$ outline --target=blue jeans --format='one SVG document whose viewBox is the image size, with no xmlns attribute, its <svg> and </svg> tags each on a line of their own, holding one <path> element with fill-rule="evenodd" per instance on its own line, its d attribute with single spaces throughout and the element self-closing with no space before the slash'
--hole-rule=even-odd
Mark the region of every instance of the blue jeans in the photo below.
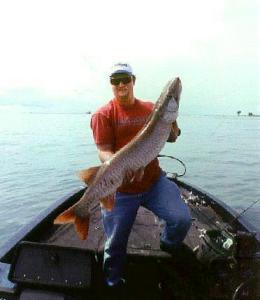
<svg viewBox="0 0 260 300">
<path fill-rule="evenodd" d="M 131 229 L 136 217 L 137 212 L 140 205 L 148 209 L 161 219 L 165 221 L 166 225 L 161 237 L 162 242 L 170 246 L 178 246 L 184 239 L 191 225 L 191 218 L 189 210 L 187 206 L 181 198 L 179 189 L 175 183 L 169 180 L 162 174 L 149 191 L 138 194 L 133 194 L 117 193 L 115 205 L 112 211 L 102 210 L 104 228 L 107 238 L 104 251 L 104 271 L 108 285 L 113 285 L 121 280 L 126 257 L 127 244 Z"/>
</svg>

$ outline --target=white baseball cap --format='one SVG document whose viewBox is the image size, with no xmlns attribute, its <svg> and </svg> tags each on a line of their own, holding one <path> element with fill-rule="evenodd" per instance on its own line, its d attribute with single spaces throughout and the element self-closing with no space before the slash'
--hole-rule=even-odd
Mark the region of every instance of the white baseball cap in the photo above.
<svg viewBox="0 0 260 300">
<path fill-rule="evenodd" d="M 119 63 L 114 64 L 111 69 L 110 72 L 110 77 L 115 74 L 121 73 L 125 73 L 131 75 L 133 75 L 133 70 L 131 66 L 127 63 L 123 63 L 119 62 Z"/>
</svg>

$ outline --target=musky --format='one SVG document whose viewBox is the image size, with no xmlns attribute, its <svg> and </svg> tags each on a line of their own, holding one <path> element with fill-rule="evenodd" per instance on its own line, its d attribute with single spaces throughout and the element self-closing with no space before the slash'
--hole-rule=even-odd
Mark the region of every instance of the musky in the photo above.
<svg viewBox="0 0 260 300">
<path fill-rule="evenodd" d="M 183 113 L 220 114 L 234 114 L 238 111 L 260 113 L 260 97 L 259 92 L 260 82 L 259 39 L 259 0 L 220 0 L 216 1 L 202 0 L 193 1 L 183 0 L 151 0 L 111 1 L 45 0 L 0 0 L 0 107 L 5 109 L 24 108 L 32 105 L 44 109 L 60 109 L 83 110 L 95 107 L 107 101 L 111 96 L 111 90 L 108 81 L 108 70 L 112 63 L 119 61 L 127 61 L 132 64 L 137 77 L 136 96 L 141 98 L 155 101 L 167 80 L 176 75 L 180 76 L 184 85 L 182 107 Z"/>
</svg>

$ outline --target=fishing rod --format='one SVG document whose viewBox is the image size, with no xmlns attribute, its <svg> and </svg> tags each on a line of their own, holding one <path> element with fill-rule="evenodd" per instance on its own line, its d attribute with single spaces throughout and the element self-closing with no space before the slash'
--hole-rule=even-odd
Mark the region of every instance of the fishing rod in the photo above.
<svg viewBox="0 0 260 300">
<path fill-rule="evenodd" d="M 236 221 L 248 210 L 253 207 L 256 203 L 260 201 L 260 199 L 257 200 L 253 202 L 240 213 L 231 221 L 233 222 L 230 222 L 230 226 L 231 225 Z"/>
<path fill-rule="evenodd" d="M 260 199 L 257 200 L 253 202 L 240 213 L 235 217 L 234 218 L 231 222 L 227 222 L 225 226 L 223 226 L 223 227 L 218 224 L 215 224 L 216 227 L 222 230 L 228 230 L 228 226 L 232 226 L 246 211 L 253 207 L 256 203 L 260 201 Z M 214 224 L 214 222 L 208 218 L 207 218 L 209 222 L 212 222 L 210 223 Z M 202 215 L 206 217 L 206 215 L 201 212 Z"/>
</svg>

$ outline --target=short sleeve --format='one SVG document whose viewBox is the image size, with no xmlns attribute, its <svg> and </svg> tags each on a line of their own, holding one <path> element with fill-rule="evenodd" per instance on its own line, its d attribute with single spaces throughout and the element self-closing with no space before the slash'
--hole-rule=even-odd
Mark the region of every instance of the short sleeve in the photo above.
<svg viewBox="0 0 260 300">
<path fill-rule="evenodd" d="M 111 122 L 107 116 L 99 112 L 92 115 L 91 122 L 91 126 L 95 143 L 98 145 L 98 144 L 102 145 L 109 144 L 114 144 L 114 137 L 113 128 Z"/>
</svg>

